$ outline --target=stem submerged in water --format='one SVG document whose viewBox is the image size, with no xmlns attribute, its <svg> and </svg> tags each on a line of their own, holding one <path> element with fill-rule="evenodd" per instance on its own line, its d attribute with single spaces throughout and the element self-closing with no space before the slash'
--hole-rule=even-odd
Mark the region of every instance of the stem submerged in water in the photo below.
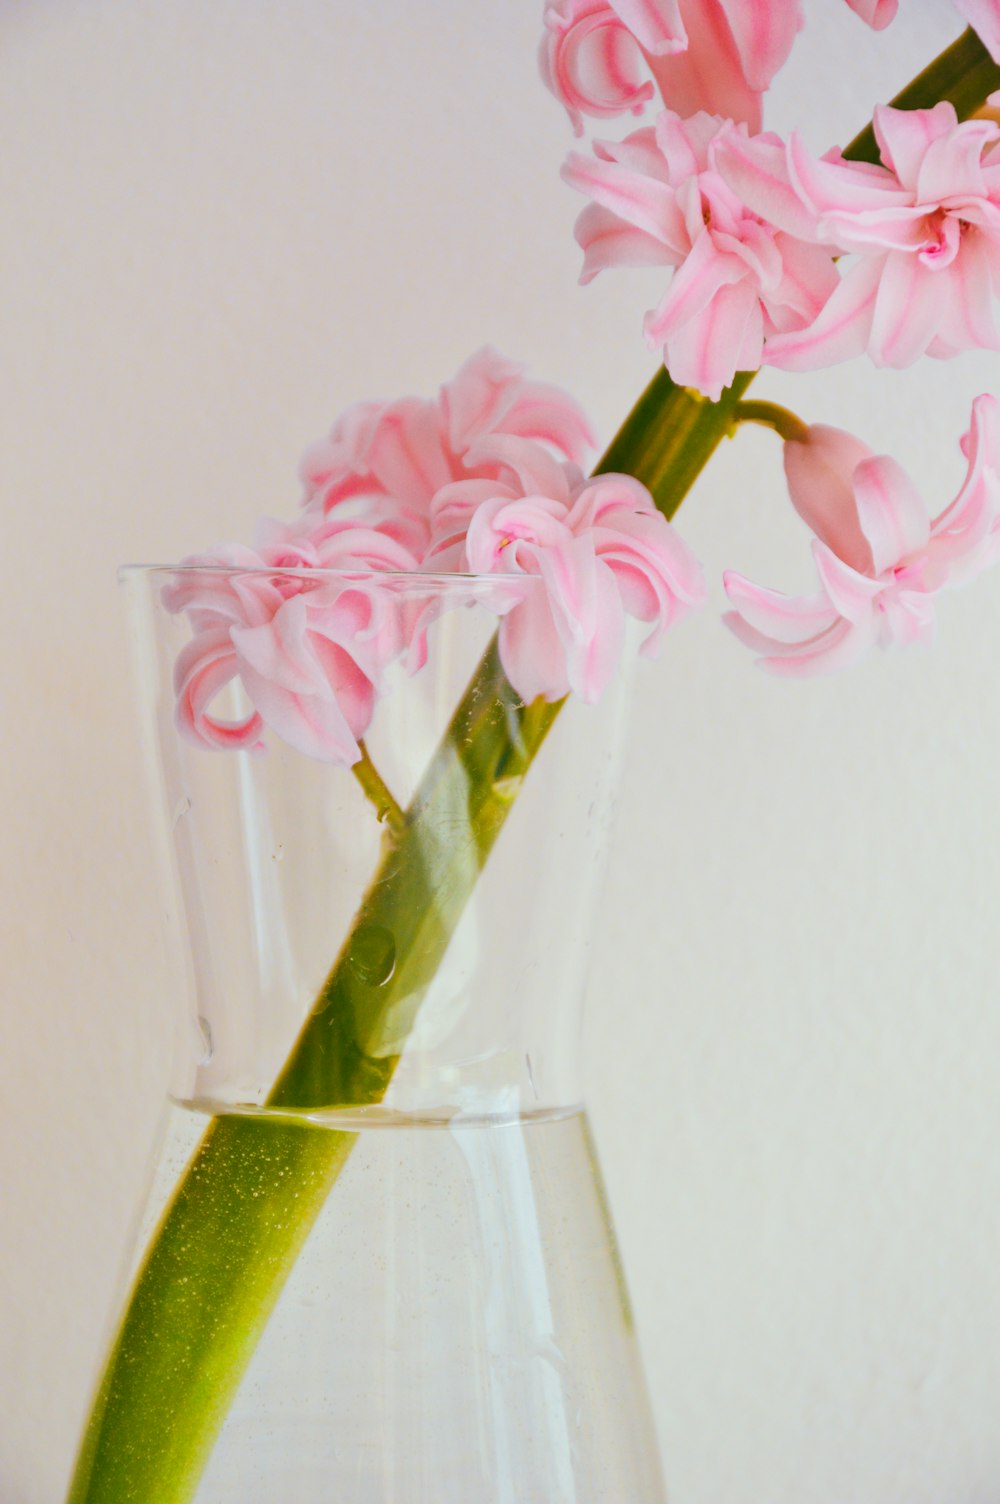
<svg viewBox="0 0 1000 1504">
<path fill-rule="evenodd" d="M 101 1378 L 68 1496 L 68 1504 L 189 1504 L 254 1348 L 309 1231 L 350 1152 L 355 1137 L 291 1115 L 333 1105 L 381 1102 L 397 1062 L 384 1041 L 404 1038 L 510 809 L 512 788 L 532 764 L 561 705 L 521 704 L 503 675 L 494 643 L 475 675 L 405 817 L 394 802 L 385 806 L 393 835 L 348 936 L 268 1101 L 272 1114 L 216 1117 L 206 1131 L 151 1241 Z M 661 370 L 640 398 L 597 469 L 630 473 L 647 485 L 666 516 L 671 517 L 722 438 L 731 432 L 751 374 L 741 374 L 716 404 L 679 387 Z M 912 109 L 950 97 L 963 115 L 972 113 L 1000 83 L 1000 71 L 969 32 L 913 83 L 898 102 Z M 868 130 L 845 154 L 873 160 L 874 137 Z M 373 784 L 366 790 L 378 805 L 388 791 Z"/>
</svg>

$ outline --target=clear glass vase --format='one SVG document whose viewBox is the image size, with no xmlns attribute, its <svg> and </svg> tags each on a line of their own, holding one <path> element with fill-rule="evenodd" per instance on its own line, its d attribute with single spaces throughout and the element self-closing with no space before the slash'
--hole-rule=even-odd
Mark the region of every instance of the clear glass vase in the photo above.
<svg viewBox="0 0 1000 1504">
<path fill-rule="evenodd" d="M 391 668 L 363 743 L 363 765 L 333 767 L 265 733 L 262 748 L 222 752 L 195 745 L 176 731 L 175 666 L 191 634 L 190 616 L 164 608 L 191 586 L 189 570 L 126 570 L 150 758 L 163 811 L 161 846 L 180 1001 L 171 1106 L 133 1271 L 69 1491 L 72 1504 L 190 1504 L 657 1504 L 663 1497 L 657 1453 L 629 1306 L 579 1087 L 579 1015 L 622 732 L 624 676 L 597 707 L 522 702 L 505 678 L 497 646 L 497 624 L 539 583 L 462 577 L 329 577 L 322 588 L 353 592 L 374 611 L 402 614 L 427 648 Z M 251 710 L 236 680 L 215 704 L 238 723 Z"/>
</svg>

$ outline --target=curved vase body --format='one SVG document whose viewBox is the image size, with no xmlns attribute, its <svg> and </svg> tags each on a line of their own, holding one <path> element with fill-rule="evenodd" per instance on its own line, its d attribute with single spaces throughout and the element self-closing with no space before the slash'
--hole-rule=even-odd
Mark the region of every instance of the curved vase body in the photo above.
<svg viewBox="0 0 1000 1504">
<path fill-rule="evenodd" d="M 308 758 L 265 733 L 266 750 L 219 752 L 191 744 L 175 731 L 171 670 L 191 628 L 159 603 L 179 572 L 127 573 L 163 821 L 173 951 L 183 965 L 172 1103 L 128 1300 L 100 1384 L 69 1497 L 76 1504 L 138 1499 L 177 1504 L 659 1504 L 663 1497 L 656 1448 L 626 1293 L 578 1085 L 579 1009 L 617 760 L 622 691 L 615 687 L 600 707 L 523 705 L 504 680 L 494 640 L 505 584 L 460 578 L 346 582 L 336 588 L 385 592 L 429 621 L 427 663 L 416 672 L 395 664 L 365 738 L 372 765 L 403 811 L 379 820 L 378 798 L 350 770 Z M 225 689 L 233 719 L 248 712 L 237 683 Z"/>
</svg>

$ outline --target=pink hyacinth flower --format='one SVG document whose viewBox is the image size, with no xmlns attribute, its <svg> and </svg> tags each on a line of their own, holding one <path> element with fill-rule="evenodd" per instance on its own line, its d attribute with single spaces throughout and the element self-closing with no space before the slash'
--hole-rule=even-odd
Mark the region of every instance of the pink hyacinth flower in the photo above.
<svg viewBox="0 0 1000 1504">
<path fill-rule="evenodd" d="M 955 500 L 932 520 L 910 478 L 892 458 L 873 455 L 851 435 L 826 427 L 811 428 L 807 441 L 786 443 L 786 472 L 793 504 L 816 533 L 812 548 L 821 587 L 813 597 L 792 597 L 756 585 L 734 572 L 725 574 L 725 589 L 734 609 L 723 618 L 737 637 L 759 654 L 760 666 L 785 676 L 805 676 L 840 669 L 858 660 L 869 648 L 929 639 L 934 628 L 934 598 L 941 590 L 967 581 L 993 560 L 1000 535 L 1000 403 L 986 394 L 974 401 L 971 428 L 961 444 L 968 463 L 965 480 Z"/>
<path fill-rule="evenodd" d="M 628 0 L 550 0 L 544 11 L 545 31 L 539 55 L 543 80 L 567 110 L 577 135 L 582 132 L 582 115 L 602 118 L 641 110 L 654 93 L 649 73 L 668 107 L 685 117 L 703 110 L 760 128 L 762 95 L 787 57 L 802 21 L 799 0 Z"/>
<path fill-rule="evenodd" d="M 830 251 L 806 241 L 750 211 L 716 168 L 716 153 L 733 137 L 742 149 L 751 146 L 744 129 L 703 113 L 686 120 L 666 110 L 652 127 L 635 132 L 622 143 L 596 143 L 594 158 L 572 153 L 563 170 L 565 181 L 594 200 L 577 220 L 576 237 L 584 252 L 583 283 L 612 266 L 665 265 L 675 272 L 660 305 L 646 316 L 644 331 L 649 347 L 660 349 L 672 379 L 716 399 L 738 371 L 759 368 L 772 339 L 812 325 L 839 283 Z"/>
<path fill-rule="evenodd" d="M 700 567 L 674 529 L 657 510 L 649 492 L 629 475 L 603 475 L 587 482 L 569 466 L 523 451 L 509 454 L 511 480 L 487 493 L 482 482 L 457 485 L 438 499 L 441 516 L 465 529 L 464 562 L 475 573 L 525 579 L 524 590 L 501 597 L 500 655 L 507 677 L 526 702 L 540 696 L 554 702 L 572 691 L 591 703 L 601 697 L 620 661 L 627 616 L 651 624 L 642 651 L 653 652 L 664 629 L 705 599 Z"/>
<path fill-rule="evenodd" d="M 551 447 L 557 454 L 578 462 L 593 445 L 593 435 L 578 405 L 561 389 L 527 378 L 522 367 L 487 347 L 471 357 L 433 399 L 409 397 L 390 402 L 366 402 L 349 409 L 334 426 L 329 436 L 306 451 L 301 468 L 306 509 L 356 518 L 391 535 L 420 560 L 431 543 L 430 516 L 432 499 L 442 487 L 472 476 L 497 477 L 499 470 L 489 457 L 489 445 L 498 438 L 516 437 Z"/>
<path fill-rule="evenodd" d="M 261 525 L 255 550 L 232 544 L 191 558 L 163 592 L 168 610 L 186 613 L 194 633 L 175 663 L 176 720 L 183 735 L 200 746 L 260 749 L 265 726 L 306 755 L 348 767 L 360 758 L 359 742 L 371 720 L 384 669 L 411 643 L 418 627 L 394 593 L 371 576 L 373 571 L 414 571 L 416 559 L 389 534 L 318 516 L 288 526 L 268 520 Z M 231 681 L 239 679 L 252 708 L 241 721 L 221 721 L 211 708 L 217 696 Z M 344 571 L 341 576 L 308 571 Z"/>
<path fill-rule="evenodd" d="M 877 365 L 902 367 L 924 354 L 945 358 L 972 347 L 997 348 L 998 336 L 990 301 L 1000 289 L 1000 126 L 978 118 L 959 124 L 952 104 L 942 102 L 930 110 L 902 111 L 883 106 L 875 111 L 875 127 L 884 166 L 850 163 L 833 154 L 817 162 L 795 136 L 786 146 L 772 136 L 751 141 L 731 133 L 716 152 L 717 167 L 733 191 L 754 210 L 790 234 L 835 247 L 853 258 L 819 315 L 809 326 L 782 332 L 767 343 L 766 362 L 791 370 L 815 369 L 867 352 Z"/>
</svg>

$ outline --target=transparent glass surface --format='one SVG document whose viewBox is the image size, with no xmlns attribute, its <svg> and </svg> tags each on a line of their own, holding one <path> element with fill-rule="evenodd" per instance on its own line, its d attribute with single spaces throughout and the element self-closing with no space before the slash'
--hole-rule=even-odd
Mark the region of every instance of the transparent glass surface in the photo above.
<svg viewBox="0 0 1000 1504">
<path fill-rule="evenodd" d="M 663 1499 L 657 1450 L 628 1300 L 585 1113 L 418 1125 L 406 1121 L 350 1131 L 350 1157 L 312 1230 L 273 1311 L 220 1432 L 195 1498 L 201 1504 L 486 1504 L 653 1504 Z M 174 1107 L 160 1182 L 185 1161 L 204 1127 L 200 1113 Z"/>
<path fill-rule="evenodd" d="M 663 1498 L 657 1453 L 624 1283 L 583 1106 L 579 1075 L 579 1016 L 622 735 L 624 674 L 598 707 L 523 705 L 505 684 L 494 648 L 498 621 L 534 582 L 390 576 L 349 586 L 380 591 L 427 623 L 426 664 L 393 664 L 364 740 L 371 761 L 402 815 L 393 826 L 352 771 L 307 757 L 265 732 L 263 750 L 214 752 L 177 735 L 173 673 L 191 626 L 162 608 L 163 589 L 183 571 L 125 571 L 155 796 L 179 1010 L 172 1101 L 135 1263 L 136 1291 L 155 1286 L 181 1360 L 149 1382 L 143 1404 L 129 1398 L 130 1376 L 162 1340 L 153 1326 L 132 1337 L 137 1300 L 116 1339 L 123 1378 L 113 1379 L 91 1476 L 114 1472 L 115 1404 L 147 1492 L 157 1480 L 156 1439 L 133 1439 L 128 1415 L 154 1417 L 148 1429 L 203 1425 L 195 1383 L 218 1414 L 198 1461 L 162 1496 L 208 1504 L 445 1504 L 655 1504 Z M 178 1218 L 196 1197 L 213 1226 L 210 1277 L 197 1268 L 199 1238 L 177 1233 Z M 213 1390 L 198 1351 L 236 1322 L 226 1381 Z M 237 721 L 250 709 L 238 684 L 227 686 L 212 711 Z M 72 1499 L 141 1497 L 124 1491 L 77 1491 Z M 170 1278 L 156 1271 L 175 1228 Z M 262 1262 L 246 1274 L 251 1242 Z"/>
</svg>

